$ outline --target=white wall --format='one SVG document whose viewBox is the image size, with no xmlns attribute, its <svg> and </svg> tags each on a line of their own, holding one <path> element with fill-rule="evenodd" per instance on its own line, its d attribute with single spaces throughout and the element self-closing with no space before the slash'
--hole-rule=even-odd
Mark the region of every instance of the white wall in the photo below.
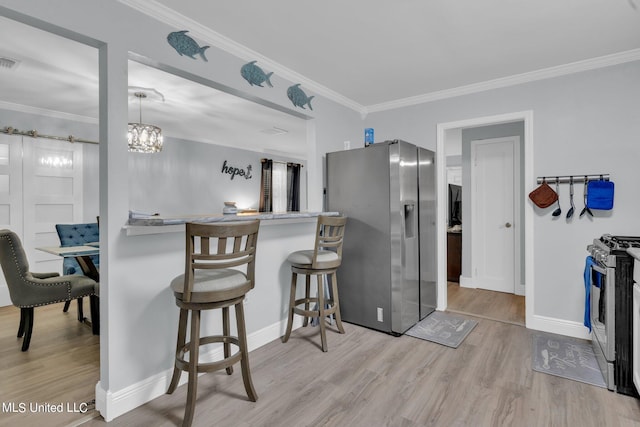
<svg viewBox="0 0 640 427">
<path fill-rule="evenodd" d="M 164 215 L 203 214 L 221 214 L 225 201 L 236 201 L 238 209 L 259 208 L 261 176 L 261 158 L 300 163 L 300 161 L 280 156 L 267 156 L 263 153 L 198 142 L 166 138 L 162 152 L 151 155 L 140 153 L 129 153 L 130 203 L 131 209 Z M 307 166 L 301 170 L 301 210 L 306 211 L 306 178 Z M 227 167 L 241 168 L 245 173 L 250 165 L 250 174 L 232 176 L 222 171 L 225 161 Z"/>
<path fill-rule="evenodd" d="M 535 298 L 534 315 L 541 319 L 549 318 L 556 322 L 578 326 L 582 324 L 584 304 L 584 286 L 582 280 L 587 244 L 604 233 L 640 235 L 640 224 L 637 213 L 640 208 L 640 199 L 637 194 L 637 164 L 640 157 L 640 116 L 637 105 L 640 94 L 640 61 L 458 97 L 369 115 L 365 122 L 365 127 L 373 127 L 380 138 L 401 138 L 432 149 L 436 146 L 436 124 L 529 110 L 533 110 L 534 172 L 536 176 L 571 175 L 609 173 L 616 184 L 615 206 L 613 211 L 596 213 L 596 218 L 575 218 L 569 224 L 565 221 L 552 221 L 550 212 L 534 211 L 534 265 L 525 267 L 534 269 L 534 285 Z M 526 194 L 538 185 L 534 182 L 524 182 Z M 534 209 L 527 198 L 523 209 Z"/>
</svg>

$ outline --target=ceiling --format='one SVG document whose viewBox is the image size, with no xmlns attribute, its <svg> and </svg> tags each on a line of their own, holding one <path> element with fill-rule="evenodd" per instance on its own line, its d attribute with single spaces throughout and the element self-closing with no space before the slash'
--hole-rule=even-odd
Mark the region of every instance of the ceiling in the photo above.
<svg viewBox="0 0 640 427">
<path fill-rule="evenodd" d="M 298 0 L 214 2 L 187 0 L 119 0 L 178 29 L 188 29 L 198 43 L 221 47 L 244 59 L 257 59 L 263 68 L 291 81 L 301 82 L 307 94 L 321 94 L 366 114 L 403 100 L 453 92 L 462 88 L 481 88 L 488 82 L 507 82 L 514 78 L 605 57 L 640 59 L 640 0 L 469 0 L 445 1 L 399 0 L 395 1 L 365 0 L 302 2 Z M 306 126 L 303 120 L 130 61 L 130 86 L 157 89 L 164 97 L 151 96 L 142 103 L 143 121 L 161 126 L 167 136 L 249 148 L 260 138 L 262 149 L 302 157 L 305 151 Z M 0 66 L 0 107 L 22 111 L 34 111 L 90 122 L 98 122 L 98 50 L 0 17 L 0 56 L 18 60 L 18 65 L 12 69 Z M 138 103 L 131 89 L 130 121 L 138 121 Z M 269 135 L 274 127 L 288 130 L 283 135 Z"/>
<path fill-rule="evenodd" d="M 435 0 L 327 0 L 321 1 L 279 0 L 266 3 L 262 0 L 221 1 L 167 0 L 120 0 L 135 7 L 144 3 L 144 11 L 175 25 L 182 23 L 182 29 L 202 30 L 202 36 L 210 35 L 203 29 L 210 29 L 364 107 L 368 107 L 410 97 L 452 89 L 640 48 L 640 0 Z"/>
</svg>

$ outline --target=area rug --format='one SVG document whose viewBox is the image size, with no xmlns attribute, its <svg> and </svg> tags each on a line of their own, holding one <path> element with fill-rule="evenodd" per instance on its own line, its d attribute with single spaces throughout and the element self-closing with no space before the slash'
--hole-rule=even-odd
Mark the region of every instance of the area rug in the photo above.
<svg viewBox="0 0 640 427">
<path fill-rule="evenodd" d="M 433 342 L 453 348 L 457 348 L 479 322 L 448 313 L 435 311 L 408 330 L 405 334 L 414 337 Z"/>
<path fill-rule="evenodd" d="M 605 388 L 606 384 L 598 365 L 591 343 L 585 340 L 548 333 L 535 332 L 532 339 L 532 370 L 541 372 Z"/>
</svg>

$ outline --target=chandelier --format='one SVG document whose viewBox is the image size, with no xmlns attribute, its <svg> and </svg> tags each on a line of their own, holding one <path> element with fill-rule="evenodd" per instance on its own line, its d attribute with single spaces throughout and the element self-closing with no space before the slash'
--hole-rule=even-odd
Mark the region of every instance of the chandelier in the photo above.
<svg viewBox="0 0 640 427">
<path fill-rule="evenodd" d="M 128 148 L 130 152 L 149 153 L 161 152 L 163 145 L 163 140 L 162 131 L 158 126 L 147 124 L 143 124 L 142 121 L 141 105 L 142 99 L 147 97 L 145 93 L 141 92 L 135 92 L 134 94 L 139 100 L 139 123 L 128 123 L 128 133 L 127 137 L 128 141 Z"/>
</svg>

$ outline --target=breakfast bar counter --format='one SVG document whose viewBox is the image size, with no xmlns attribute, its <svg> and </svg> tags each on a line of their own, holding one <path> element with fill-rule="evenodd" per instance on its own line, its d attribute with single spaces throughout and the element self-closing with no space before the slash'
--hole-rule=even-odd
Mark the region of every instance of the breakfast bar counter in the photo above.
<svg viewBox="0 0 640 427">
<path fill-rule="evenodd" d="M 246 221 L 256 219 L 260 219 L 262 225 L 294 223 L 301 222 L 315 222 L 317 217 L 321 215 L 330 216 L 338 216 L 340 212 L 282 212 L 278 213 L 268 212 L 256 212 L 254 213 L 220 214 L 186 215 L 174 216 L 145 215 L 130 213 L 128 222 L 124 227 L 126 235 L 130 236 L 150 234 L 157 234 L 184 231 L 184 224 L 187 222 L 202 222 L 206 223 L 221 222 Z"/>
</svg>

